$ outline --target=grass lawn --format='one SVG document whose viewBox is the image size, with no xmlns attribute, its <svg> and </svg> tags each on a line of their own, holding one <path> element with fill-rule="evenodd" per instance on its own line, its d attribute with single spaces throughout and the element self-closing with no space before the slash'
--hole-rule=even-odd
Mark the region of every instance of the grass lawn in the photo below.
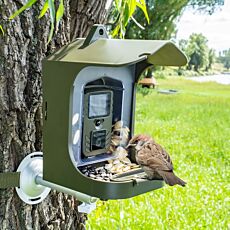
<svg viewBox="0 0 230 230">
<path fill-rule="evenodd" d="M 215 229 L 219 230 L 230 229 L 230 133 L 230 86 L 226 86 L 213 83 L 199 83 L 177 78 L 159 80 L 160 88 L 178 89 L 179 93 L 175 95 L 171 95 L 157 94 L 155 90 L 151 90 L 150 93 L 144 96 L 139 92 L 137 95 L 136 118 L 136 126 L 135 133 L 146 133 L 152 135 L 158 143 L 165 147 L 172 158 L 176 174 L 188 183 L 185 188 L 177 186 L 172 187 L 166 186 L 162 189 L 151 192 L 126 200 L 119 200 L 104 202 L 98 202 L 97 209 L 88 216 L 87 229 L 95 229 L 114 230 L 118 229 L 125 230 L 131 229 L 144 230 L 164 229 L 167 230 L 175 229 L 179 230 L 190 229 Z"/>
</svg>

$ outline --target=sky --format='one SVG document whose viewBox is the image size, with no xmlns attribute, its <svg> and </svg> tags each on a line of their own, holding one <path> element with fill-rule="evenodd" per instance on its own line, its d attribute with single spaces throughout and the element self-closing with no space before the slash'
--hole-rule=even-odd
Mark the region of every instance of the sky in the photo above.
<svg viewBox="0 0 230 230">
<path fill-rule="evenodd" d="M 224 6 L 221 7 L 221 9 L 211 15 L 195 13 L 195 11 L 190 9 L 186 10 L 179 21 L 177 29 L 178 29 L 177 35 L 177 39 L 188 39 L 192 33 L 201 33 L 208 38 L 208 45 L 210 48 L 214 48 L 217 52 L 228 49 L 230 48 L 230 0 L 224 0 Z"/>
</svg>

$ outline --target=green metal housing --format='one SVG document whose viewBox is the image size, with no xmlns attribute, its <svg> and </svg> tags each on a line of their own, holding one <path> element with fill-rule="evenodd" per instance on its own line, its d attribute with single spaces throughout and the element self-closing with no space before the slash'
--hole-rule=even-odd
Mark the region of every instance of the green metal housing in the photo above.
<svg viewBox="0 0 230 230">
<path fill-rule="evenodd" d="M 43 151 L 44 155 L 43 172 L 43 178 L 48 181 L 104 200 L 111 199 L 120 199 L 132 197 L 159 188 L 163 187 L 163 182 L 159 180 L 150 181 L 146 180 L 141 180 L 138 184 L 131 180 L 127 181 L 114 182 L 98 181 L 87 177 L 81 173 L 74 158 L 72 136 L 72 123 L 74 94 L 76 90 L 76 83 L 79 78 L 87 81 L 91 74 L 100 77 L 106 77 L 112 75 L 117 79 L 129 78 L 126 89 L 132 96 L 129 110 L 131 115 L 128 124 L 132 134 L 134 127 L 135 93 L 135 86 L 141 72 L 149 65 L 164 65 L 181 66 L 186 64 L 187 60 L 185 56 L 172 42 L 168 41 L 121 40 L 113 39 L 109 39 L 105 37 L 106 33 L 104 27 L 99 25 L 94 27 L 89 35 L 86 39 L 78 39 L 63 47 L 43 61 L 43 109 L 44 113 L 43 140 Z"/>
</svg>

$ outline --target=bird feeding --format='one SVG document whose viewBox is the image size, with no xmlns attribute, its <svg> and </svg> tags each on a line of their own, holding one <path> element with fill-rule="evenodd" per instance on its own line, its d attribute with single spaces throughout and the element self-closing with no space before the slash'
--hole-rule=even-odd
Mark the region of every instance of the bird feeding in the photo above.
<svg viewBox="0 0 230 230">
<path fill-rule="evenodd" d="M 157 179 L 163 179 L 168 185 L 172 186 L 177 184 L 183 186 L 185 186 L 186 182 L 185 182 L 174 174 L 173 169 L 173 165 L 171 159 L 169 155 L 164 148 L 163 148 L 153 140 L 154 139 L 149 136 L 145 135 L 135 135 L 130 141 L 128 147 L 132 147 L 135 148 L 135 155 L 137 163 L 142 167 L 146 174 L 148 179 L 150 180 Z"/>
<path fill-rule="evenodd" d="M 133 179 L 137 179 L 160 180 L 164 180 L 166 184 L 172 186 L 177 184 L 185 187 L 186 182 L 185 182 L 174 174 L 172 161 L 169 155 L 163 147 L 158 144 L 149 136 L 141 134 L 143 135 L 137 135 L 133 137 L 125 148 L 120 145 L 120 142 L 113 143 L 111 146 L 110 151 L 115 153 L 116 158 L 109 160 L 105 164 L 90 166 L 83 167 L 80 169 L 83 174 L 93 179 L 103 181 L 116 181 L 118 177 L 120 182 L 123 177 L 126 181 L 126 175 L 134 175 Z M 130 153 L 127 152 L 133 147 L 135 152 L 135 157 L 136 163 L 132 162 L 129 157 Z M 119 140 L 121 140 L 123 136 L 112 137 Z M 127 138 L 125 138 L 127 143 Z M 127 130 L 127 126 L 125 129 Z"/>
<path fill-rule="evenodd" d="M 113 154 L 114 158 L 108 160 L 101 164 L 96 164 L 84 166 L 79 169 L 84 175 L 96 180 L 107 181 L 111 181 L 116 180 L 117 176 L 121 178 L 124 173 L 125 176 L 127 172 L 134 174 L 138 171 L 135 169 L 140 169 L 140 166 L 130 160 L 129 154 L 126 148 L 129 140 L 129 129 L 127 126 L 123 127 L 122 121 L 117 121 L 112 127 L 112 133 L 109 148 L 108 146 L 107 153 L 109 155 Z"/>
<path fill-rule="evenodd" d="M 163 187 L 163 180 L 149 180 L 143 177 L 145 173 L 135 160 L 136 151 L 129 151 L 126 147 L 134 132 L 136 85 L 142 72 L 151 65 L 172 66 L 181 66 L 186 64 L 187 60 L 185 56 L 176 45 L 169 41 L 150 41 L 109 39 L 105 29 L 102 25 L 94 25 L 86 38 L 80 38 L 65 46 L 49 56 L 43 62 L 43 109 L 44 113 L 43 120 L 43 179 L 53 184 L 57 184 L 65 188 L 105 200 L 110 199 L 122 199 L 131 197 Z"/>
</svg>

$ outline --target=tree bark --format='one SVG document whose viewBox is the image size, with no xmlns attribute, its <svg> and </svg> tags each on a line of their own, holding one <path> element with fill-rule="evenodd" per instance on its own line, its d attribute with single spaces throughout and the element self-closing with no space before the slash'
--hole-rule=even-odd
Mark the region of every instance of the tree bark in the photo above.
<svg viewBox="0 0 230 230">
<path fill-rule="evenodd" d="M 5 35 L 0 37 L 0 172 L 14 172 L 24 157 L 30 153 L 37 151 L 42 151 L 42 102 L 41 61 L 44 57 L 58 48 L 68 43 L 72 39 L 85 36 L 94 23 L 105 23 L 107 12 L 105 9 L 106 0 L 65 0 L 65 14 L 59 26 L 51 43 L 47 45 L 47 41 L 50 27 L 48 13 L 41 20 L 37 20 L 44 1 L 39 1 L 31 9 L 27 10 L 10 22 L 8 18 L 27 1 L 21 0 L 0 0 L 0 24 L 4 27 Z M 70 196 L 52 191 L 48 197 L 40 204 L 31 206 L 26 204 L 21 201 L 15 192 L 15 189 L 0 189 L 0 229 L 14 230 L 25 229 L 85 229 L 86 215 L 78 213 L 77 208 L 79 202 Z"/>
</svg>

